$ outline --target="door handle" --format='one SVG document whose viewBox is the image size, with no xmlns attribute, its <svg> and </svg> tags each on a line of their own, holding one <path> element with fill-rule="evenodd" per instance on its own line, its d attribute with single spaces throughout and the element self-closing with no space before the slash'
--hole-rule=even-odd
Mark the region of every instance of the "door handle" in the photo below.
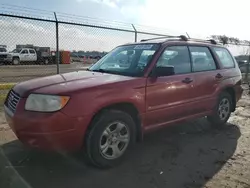
<svg viewBox="0 0 250 188">
<path fill-rule="evenodd" d="M 216 79 L 220 79 L 224 77 L 219 73 L 215 76 Z"/>
<path fill-rule="evenodd" d="M 188 84 L 194 81 L 190 78 L 184 78 L 186 79 L 182 80 L 182 82 Z"/>
</svg>

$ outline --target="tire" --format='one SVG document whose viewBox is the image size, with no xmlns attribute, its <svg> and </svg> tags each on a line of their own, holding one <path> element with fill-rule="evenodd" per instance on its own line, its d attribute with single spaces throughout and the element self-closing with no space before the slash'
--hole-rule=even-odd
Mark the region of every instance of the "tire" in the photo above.
<svg viewBox="0 0 250 188">
<path fill-rule="evenodd" d="M 135 139 L 136 131 L 135 124 L 131 116 L 121 111 L 113 110 L 107 110 L 102 113 L 93 123 L 91 127 L 86 136 L 85 145 L 85 155 L 90 163 L 95 166 L 101 168 L 108 168 L 116 166 L 121 163 L 128 149 L 131 145 L 135 143 Z"/>
<path fill-rule="evenodd" d="M 44 59 L 44 64 L 47 65 L 49 64 L 49 60 L 48 59 Z"/>
<path fill-rule="evenodd" d="M 16 57 L 14 57 L 12 61 L 12 64 L 15 65 L 19 65 L 20 63 L 20 59 Z"/>
<path fill-rule="evenodd" d="M 216 107 L 214 111 L 213 115 L 207 117 L 208 121 L 214 126 L 222 126 L 226 124 L 231 114 L 233 107 L 232 98 L 230 94 L 226 92 L 224 92 L 220 94 Z"/>
</svg>

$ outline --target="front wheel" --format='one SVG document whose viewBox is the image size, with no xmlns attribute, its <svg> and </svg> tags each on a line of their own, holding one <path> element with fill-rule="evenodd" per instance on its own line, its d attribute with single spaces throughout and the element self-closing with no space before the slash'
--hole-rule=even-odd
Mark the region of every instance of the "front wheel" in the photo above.
<svg viewBox="0 0 250 188">
<path fill-rule="evenodd" d="M 101 168 L 107 168 L 115 166 L 119 164 L 122 160 L 125 154 L 129 147 L 135 140 L 135 124 L 131 116 L 121 111 L 113 110 L 108 110 L 103 113 L 98 118 L 93 124 L 92 127 L 86 136 L 86 145 L 85 143 L 86 151 L 86 155 L 90 162 L 94 165 Z"/>
<path fill-rule="evenodd" d="M 210 124 L 217 126 L 224 125 L 228 120 L 231 114 L 233 106 L 232 99 L 231 95 L 229 93 L 225 92 L 223 92 L 219 97 L 216 107 L 214 111 L 213 115 L 207 117 L 208 121 L 212 123 Z"/>
<path fill-rule="evenodd" d="M 14 59 L 13 57 L 12 64 L 15 65 L 19 65 L 20 63 L 20 59 L 15 57 Z"/>
</svg>

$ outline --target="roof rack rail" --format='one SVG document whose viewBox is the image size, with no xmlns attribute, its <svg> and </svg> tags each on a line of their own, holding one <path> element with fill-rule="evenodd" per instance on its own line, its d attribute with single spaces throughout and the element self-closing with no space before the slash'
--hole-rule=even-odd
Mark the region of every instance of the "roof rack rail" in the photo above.
<svg viewBox="0 0 250 188">
<path fill-rule="evenodd" d="M 201 42 L 205 42 L 213 44 L 217 44 L 217 43 L 214 39 L 210 39 L 206 40 L 201 39 L 189 38 L 188 40 L 192 41 Z"/>
<path fill-rule="evenodd" d="M 207 41 L 209 41 L 213 44 L 218 44 L 214 39 L 210 39 Z"/>
<path fill-rule="evenodd" d="M 188 38 L 184 35 L 180 35 L 178 36 L 166 36 L 154 38 L 148 39 L 144 39 L 140 41 L 143 42 L 152 40 L 163 39 L 168 39 L 175 38 L 180 39 L 184 41 L 191 41 L 204 42 L 208 42 L 212 44 L 217 44 L 217 42 L 213 39 L 205 40 L 192 38 Z"/>
<path fill-rule="evenodd" d="M 162 39 L 177 38 L 178 40 L 178 38 L 182 40 L 187 41 L 188 40 L 186 36 L 185 35 L 181 35 L 179 36 L 165 36 L 153 38 L 147 39 L 142 39 L 141 42 L 143 42 L 153 40 Z"/>
</svg>

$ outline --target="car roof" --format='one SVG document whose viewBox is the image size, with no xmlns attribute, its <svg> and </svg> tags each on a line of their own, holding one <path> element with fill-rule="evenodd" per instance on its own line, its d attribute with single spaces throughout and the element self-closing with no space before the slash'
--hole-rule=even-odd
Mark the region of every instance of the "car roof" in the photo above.
<svg viewBox="0 0 250 188">
<path fill-rule="evenodd" d="M 180 36 L 171 36 L 161 37 L 149 39 L 144 39 L 139 42 L 129 43 L 124 45 L 141 44 L 160 44 L 175 43 L 175 42 L 179 44 L 190 44 L 206 46 L 210 46 L 223 47 L 222 45 L 218 44 L 215 40 L 211 39 L 207 40 L 198 39 L 188 38 L 182 35 Z"/>
<path fill-rule="evenodd" d="M 35 50 L 32 48 L 19 48 L 22 50 Z"/>
</svg>

